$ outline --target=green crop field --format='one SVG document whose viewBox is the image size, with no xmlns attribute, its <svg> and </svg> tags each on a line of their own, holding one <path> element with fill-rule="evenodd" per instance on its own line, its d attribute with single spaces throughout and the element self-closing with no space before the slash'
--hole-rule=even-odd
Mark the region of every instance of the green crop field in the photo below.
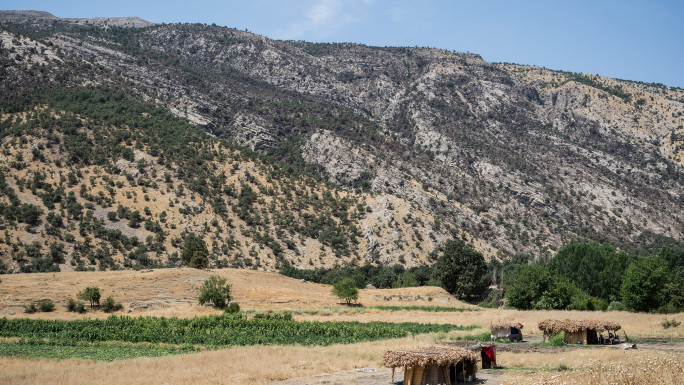
<svg viewBox="0 0 684 385">
<path fill-rule="evenodd" d="M 327 345 L 339 343 L 350 343 L 403 337 L 413 334 L 444 332 L 455 330 L 471 330 L 477 327 L 440 324 L 398 323 L 373 322 L 367 323 L 337 321 L 333 322 L 294 321 L 285 317 L 258 317 L 247 319 L 241 315 L 219 315 L 188 319 L 170 318 L 113 316 L 102 320 L 90 319 L 71 321 L 19 319 L 0 319 L 0 337 L 16 337 L 22 339 L 18 342 L 0 341 L 0 355 L 48 357 L 63 358 L 74 357 L 98 359 L 110 359 L 183 353 L 191 350 L 188 346 L 202 347 L 210 349 L 231 346 L 262 345 Z M 104 344 L 111 341 L 119 343 Z"/>
</svg>

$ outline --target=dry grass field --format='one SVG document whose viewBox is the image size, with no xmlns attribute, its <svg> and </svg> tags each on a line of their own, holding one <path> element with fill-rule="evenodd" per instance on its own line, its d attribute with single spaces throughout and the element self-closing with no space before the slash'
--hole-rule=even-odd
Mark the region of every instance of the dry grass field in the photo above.
<svg viewBox="0 0 684 385">
<path fill-rule="evenodd" d="M 460 325 L 480 325 L 480 330 L 452 332 L 446 335 L 422 335 L 400 339 L 331 346 L 257 346 L 232 348 L 156 358 L 139 358 L 106 362 L 76 359 L 58 360 L 0 357 L 0 383 L 15 384 L 203 384 L 270 383 L 282 380 L 301 378 L 300 384 L 313 383 L 308 378 L 326 373 L 336 373 L 364 367 L 377 368 L 384 350 L 430 345 L 438 339 L 452 339 L 461 334 L 477 334 L 493 322 L 515 321 L 524 323 L 524 334 L 534 340 L 540 335 L 535 323 L 544 318 L 571 318 L 612 320 L 620 322 L 630 337 L 684 337 L 684 327 L 662 329 L 662 315 L 614 312 L 528 311 L 477 308 L 452 298 L 439 287 L 377 290 L 361 290 L 359 301 L 364 307 L 348 308 L 330 294 L 330 286 L 304 282 L 268 272 L 227 269 L 212 271 L 189 269 L 165 269 L 148 272 L 132 271 L 23 274 L 3 276 L 0 285 L 0 317 L 17 318 L 73 319 L 85 316 L 64 311 L 63 302 L 87 286 L 100 286 L 103 297 L 112 296 L 125 305 L 122 314 L 188 317 L 219 313 L 209 307 L 196 305 L 197 289 L 206 277 L 216 274 L 226 277 L 233 286 L 234 299 L 245 310 L 290 310 L 298 320 L 326 320 L 452 323 Z M 647 376 L 652 383 L 682 383 L 684 355 L 683 345 L 679 342 L 664 349 L 646 345 L 637 350 L 624 351 L 616 348 L 559 349 L 549 352 L 500 352 L 498 360 L 506 369 L 497 371 L 486 383 L 519 384 L 535 383 L 640 384 Z M 371 308 L 380 305 L 410 306 L 417 305 L 477 309 L 463 312 L 390 311 Z M 24 314 L 23 305 L 45 297 L 57 303 L 56 312 Z M 87 312 L 85 317 L 98 318 L 109 316 L 101 312 Z M 668 317 L 684 322 L 684 313 Z"/>
</svg>

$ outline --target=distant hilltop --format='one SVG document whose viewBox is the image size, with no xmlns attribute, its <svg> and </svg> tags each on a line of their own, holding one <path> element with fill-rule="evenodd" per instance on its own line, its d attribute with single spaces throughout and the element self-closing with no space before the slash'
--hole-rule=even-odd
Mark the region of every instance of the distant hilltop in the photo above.
<svg viewBox="0 0 684 385">
<path fill-rule="evenodd" d="M 16 22 L 42 20 L 55 20 L 82 25 L 128 27 L 137 28 L 150 26 L 155 24 L 142 19 L 138 17 L 107 17 L 85 18 L 60 18 L 55 16 L 50 13 L 42 11 L 26 10 L 6 10 L 0 12 L 0 22 Z"/>
</svg>

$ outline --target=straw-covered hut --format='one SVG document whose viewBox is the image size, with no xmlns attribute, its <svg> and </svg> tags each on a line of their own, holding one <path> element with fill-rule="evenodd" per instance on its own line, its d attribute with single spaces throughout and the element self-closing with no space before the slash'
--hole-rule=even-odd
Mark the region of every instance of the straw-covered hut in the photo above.
<svg viewBox="0 0 684 385">
<path fill-rule="evenodd" d="M 564 332 L 564 341 L 568 344 L 598 344 L 603 343 L 602 333 L 607 331 L 611 336 L 622 328 L 619 323 L 610 321 L 588 320 L 554 320 L 549 319 L 538 322 L 539 329 L 543 332 L 545 342 L 561 332 Z"/>
<path fill-rule="evenodd" d="M 382 365 L 393 369 L 392 382 L 394 382 L 394 368 L 404 367 L 404 385 L 444 384 L 449 385 L 475 379 L 477 355 L 475 352 L 456 347 L 426 347 L 417 349 L 386 351 L 383 358 Z"/>
<path fill-rule="evenodd" d="M 523 325 L 520 323 L 495 323 L 490 325 L 491 335 L 492 340 L 499 339 L 507 339 L 510 341 L 522 341 L 522 331 Z"/>
</svg>

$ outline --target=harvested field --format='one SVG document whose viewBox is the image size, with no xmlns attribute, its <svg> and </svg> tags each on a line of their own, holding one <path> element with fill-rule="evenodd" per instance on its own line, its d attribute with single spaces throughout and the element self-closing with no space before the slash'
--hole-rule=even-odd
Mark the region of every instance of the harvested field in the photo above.
<svg viewBox="0 0 684 385">
<path fill-rule="evenodd" d="M 480 371 L 477 375 L 488 380 L 485 384 L 572 383 L 602 384 L 610 376 L 623 379 L 633 376 L 636 385 L 647 376 L 653 384 L 678 379 L 661 372 L 669 365 L 676 374 L 678 369 L 670 361 L 684 362 L 684 342 L 639 343 L 639 349 L 624 351 L 615 347 L 555 347 L 534 345 L 542 339 L 536 323 L 545 319 L 580 319 L 619 322 L 630 338 L 639 337 L 657 338 L 684 337 L 684 326 L 664 329 L 661 324 L 663 315 L 616 312 L 530 311 L 477 308 L 454 299 L 441 289 L 433 287 L 379 290 L 361 290 L 359 301 L 363 307 L 346 307 L 330 294 L 330 286 L 302 282 L 273 273 L 227 269 L 212 271 L 189 269 L 170 269 L 153 271 L 77 272 L 2 276 L 0 295 L 0 317 L 54 319 L 106 318 L 108 313 L 90 311 L 84 315 L 66 312 L 62 302 L 87 286 L 100 286 L 103 297 L 112 296 L 124 304 L 124 315 L 193 317 L 220 313 L 196 302 L 197 288 L 210 274 L 220 274 L 233 284 L 234 299 L 246 310 L 292 311 L 296 320 L 327 321 L 331 320 L 440 323 L 462 325 L 480 325 L 478 330 L 456 331 L 389 340 L 326 346 L 249 346 L 159 357 L 141 357 L 108 362 L 79 359 L 54 360 L 0 357 L 0 383 L 25 384 L 49 383 L 54 384 L 203 384 L 272 383 L 281 381 L 285 384 L 374 384 L 389 383 L 389 370 L 379 366 L 385 350 L 412 349 L 432 345 L 437 341 L 487 331 L 493 322 L 522 322 L 526 343 L 497 344 L 499 362 L 505 369 Z M 55 300 L 57 306 L 56 312 L 24 314 L 23 305 L 44 298 Z M 436 307 L 467 308 L 476 311 L 427 311 L 420 308 Z M 639 371 L 629 366 L 632 361 L 652 366 L 656 372 Z M 675 314 L 666 317 L 684 322 L 684 314 Z M 372 306 L 393 306 L 383 310 Z M 591 373 L 604 373 L 596 378 Z"/>
</svg>

